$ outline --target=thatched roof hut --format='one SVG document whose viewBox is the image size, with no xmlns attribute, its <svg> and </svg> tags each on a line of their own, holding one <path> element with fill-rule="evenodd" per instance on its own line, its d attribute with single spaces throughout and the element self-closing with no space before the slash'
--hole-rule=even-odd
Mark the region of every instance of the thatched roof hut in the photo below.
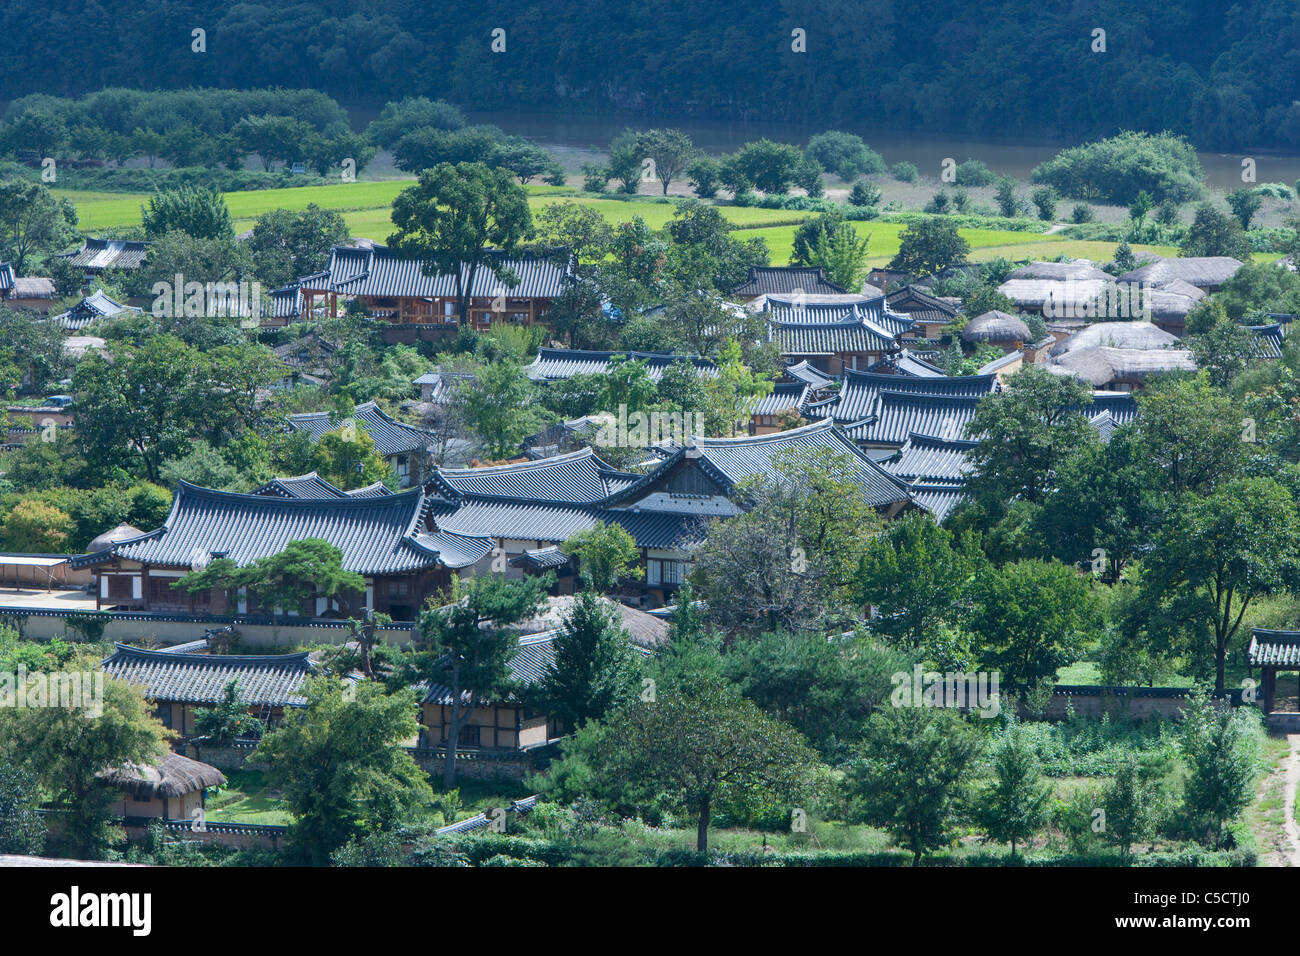
<svg viewBox="0 0 1300 956">
<path fill-rule="evenodd" d="M 1079 350 L 1101 346 L 1127 350 L 1165 349 L 1177 344 L 1178 338 L 1160 329 L 1151 322 L 1139 321 L 1122 321 L 1118 322 L 1098 322 L 1086 326 L 1055 345 L 1050 354 L 1056 357 Z"/>
<path fill-rule="evenodd" d="M 981 343 L 1008 344 L 1028 342 L 1033 334 L 1024 321 L 1015 315 L 996 310 L 992 310 L 969 320 L 960 334 L 963 341 L 970 343 Z"/>
<path fill-rule="evenodd" d="M 1217 290 L 1242 267 L 1243 263 L 1233 257 L 1208 257 L 1162 258 L 1141 266 L 1121 276 L 1119 282 L 1143 282 L 1154 285 L 1180 279 L 1198 288 L 1209 291 Z"/>
<path fill-rule="evenodd" d="M 1180 349 L 1131 349 L 1102 346 L 1093 346 L 1074 350 L 1054 358 L 1047 368 L 1054 373 L 1071 375 L 1098 388 L 1121 384 L 1131 386 L 1143 384 L 1150 376 L 1178 371 L 1195 371 L 1196 365 L 1191 351 Z"/>
<path fill-rule="evenodd" d="M 221 771 L 210 765 L 171 752 L 156 765 L 140 765 L 132 763 L 100 773 L 98 777 L 138 799 L 175 798 L 225 784 L 228 780 Z"/>
<path fill-rule="evenodd" d="M 1079 260 L 1070 262 L 1056 262 L 1036 261 L 1015 269 L 1005 277 L 1009 280 L 1080 280 L 1093 279 L 1109 282 L 1111 277 L 1088 260 Z"/>
</svg>

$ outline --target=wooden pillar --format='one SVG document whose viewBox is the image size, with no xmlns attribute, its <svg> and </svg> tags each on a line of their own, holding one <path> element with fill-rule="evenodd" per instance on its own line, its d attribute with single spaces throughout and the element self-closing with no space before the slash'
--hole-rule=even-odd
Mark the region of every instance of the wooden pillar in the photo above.
<svg viewBox="0 0 1300 956">
<path fill-rule="evenodd" d="M 1271 666 L 1265 665 L 1261 667 L 1264 686 L 1264 711 L 1266 715 L 1273 711 L 1276 670 Z"/>
</svg>

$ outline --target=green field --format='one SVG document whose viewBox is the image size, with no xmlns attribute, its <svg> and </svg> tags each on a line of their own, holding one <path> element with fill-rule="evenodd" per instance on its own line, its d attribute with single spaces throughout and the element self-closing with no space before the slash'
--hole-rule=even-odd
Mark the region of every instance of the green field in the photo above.
<svg viewBox="0 0 1300 956">
<path fill-rule="evenodd" d="M 340 211 L 353 237 L 385 242 L 393 230 L 390 214 L 393 198 L 412 183 L 408 179 L 234 192 L 224 194 L 238 232 L 250 228 L 258 215 L 275 208 L 301 210 L 311 203 Z M 1112 256 L 1115 243 L 1069 239 L 1040 233 L 970 228 L 958 230 L 972 247 L 972 261 L 987 261 L 1001 256 L 1010 260 L 1066 256 L 1104 261 Z M 661 229 L 672 217 L 676 204 L 640 197 L 626 200 L 575 196 L 570 188 L 529 185 L 529 200 L 534 213 L 557 202 L 576 201 L 598 212 L 611 224 L 642 217 L 651 229 Z M 789 262 L 796 226 L 814 213 L 725 205 L 719 207 L 723 216 L 737 228 L 740 238 L 764 238 L 774 264 Z M 56 190 L 56 195 L 69 197 L 76 205 L 84 233 L 139 225 L 141 207 L 149 194 Z M 869 237 L 868 265 L 884 266 L 897 252 L 904 223 L 873 221 L 852 223 L 859 234 Z M 1177 249 L 1160 246 L 1133 246 L 1163 255 L 1177 255 Z"/>
</svg>

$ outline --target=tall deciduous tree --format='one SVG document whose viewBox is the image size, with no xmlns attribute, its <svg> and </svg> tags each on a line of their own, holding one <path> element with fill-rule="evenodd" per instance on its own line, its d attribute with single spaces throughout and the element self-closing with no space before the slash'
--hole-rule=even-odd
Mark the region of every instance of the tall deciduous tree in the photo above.
<svg viewBox="0 0 1300 956">
<path fill-rule="evenodd" d="M 929 515 L 912 513 L 892 522 L 884 533 L 871 538 L 860 561 L 855 587 L 858 602 L 875 608 L 878 614 L 868 622 L 872 633 L 881 635 L 889 642 L 910 649 L 927 649 L 927 641 L 942 623 L 959 624 L 966 612 L 968 593 L 976 571 L 984 561 L 972 535 L 957 536 L 937 524 Z"/>
<path fill-rule="evenodd" d="M 989 837 L 994 840 L 1009 843 L 1014 855 L 1018 843 L 1027 842 L 1048 821 L 1051 789 L 1041 782 L 1038 754 L 1018 721 L 1009 715 L 1008 723 L 992 746 L 990 754 L 995 777 L 983 790 L 977 801 L 977 816 Z"/>
<path fill-rule="evenodd" d="M 638 698 L 609 716 L 597 743 L 593 768 L 598 778 L 648 800 L 658 793 L 697 819 L 697 851 L 707 851 L 709 828 L 714 812 L 731 799 L 792 804 L 806 795 L 815 757 L 798 731 L 764 714 L 754 703 L 740 696 L 727 682 L 703 674 L 696 679 L 658 687 L 653 700 Z"/>
<path fill-rule="evenodd" d="M 57 251 L 75 240 L 78 217 L 72 202 L 66 198 L 56 198 L 43 184 L 24 180 L 7 180 L 0 183 L 0 261 L 9 262 L 20 276 L 34 258 Z"/>
<path fill-rule="evenodd" d="M 468 322 L 469 296 L 481 271 L 488 271 L 500 281 L 503 289 L 517 285 L 520 278 L 501 263 L 496 251 L 510 253 L 532 233 L 532 219 L 525 192 L 507 170 L 490 168 L 482 163 L 443 163 L 420 172 L 418 184 L 400 193 L 393 204 L 392 219 L 398 230 L 388 238 L 395 251 L 421 259 L 428 275 L 452 275 L 457 299 L 457 313 L 462 323 Z"/>
<path fill-rule="evenodd" d="M 1300 522 L 1293 497 L 1272 478 L 1243 478 L 1230 481 L 1206 496 L 1190 494 L 1166 522 L 1145 565 L 1142 583 L 1146 628 L 1161 642 L 1185 652 L 1201 675 L 1213 667 L 1216 693 L 1224 691 L 1226 656 L 1253 601 L 1294 582 L 1300 555 Z"/>
<path fill-rule="evenodd" d="M 680 177 L 695 156 L 696 151 L 688 134 L 676 129 L 657 129 L 647 130 L 640 135 L 640 146 L 642 153 L 654 162 L 653 174 L 661 182 L 663 195 L 667 196 L 668 188 L 672 180 Z"/>
<path fill-rule="evenodd" d="M 994 510 L 1017 498 L 1036 504 L 1041 503 L 1053 485 L 1057 469 L 1070 453 L 1100 440 L 1083 412 L 1091 402 L 1091 393 L 1084 385 L 1070 378 L 1053 375 L 1032 365 L 1011 377 L 1002 391 L 982 399 L 966 431 L 980 443 L 970 453 L 974 472 L 968 484 L 970 497 L 984 501 Z"/>
<path fill-rule="evenodd" d="M 773 472 L 740 482 L 736 495 L 746 507 L 738 516 L 714 522 L 705 541 L 696 552 L 696 579 L 713 621 L 734 631 L 784 629 L 793 633 L 822 632 L 835 622 L 845 623 L 852 614 L 852 585 L 859 558 L 880 523 L 860 483 L 859 463 L 852 455 L 823 448 L 788 450 L 773 456 Z"/>
<path fill-rule="evenodd" d="M 152 708 L 140 689 L 108 675 L 104 676 L 102 710 L 95 704 L 93 690 L 79 673 L 85 693 L 74 706 L 0 707 L 0 762 L 20 766 L 36 776 L 41 788 L 63 816 L 63 836 L 76 854 L 98 855 L 108 840 L 109 810 L 115 791 L 99 776 L 102 772 L 117 769 L 129 764 L 148 765 L 166 753 L 165 741 L 169 733 L 152 714 Z"/>
<path fill-rule="evenodd" d="M 387 695 L 382 686 L 365 680 L 348 689 L 333 677 L 314 677 L 304 683 L 305 707 L 290 709 L 281 723 L 262 738 L 254 758 L 268 765 L 268 779 L 279 789 L 293 817 L 292 838 L 310 862 L 320 865 L 328 861 L 330 853 L 353 838 L 391 829 L 408 818 L 413 810 L 433 800 L 427 777 L 401 744 L 417 733 L 414 692 L 404 688 Z"/>
<path fill-rule="evenodd" d="M 506 693 L 510 678 L 508 664 L 519 643 L 514 626 L 533 617 L 544 602 L 552 576 L 532 577 L 513 582 L 497 574 L 484 578 L 473 578 L 451 594 L 452 602 L 442 607 L 427 609 L 421 614 L 409 658 L 401 671 L 446 688 L 450 699 L 443 781 L 444 789 L 450 789 L 455 783 L 457 739 L 476 702 Z"/>
<path fill-rule="evenodd" d="M 918 707 L 889 707 L 878 710 L 868 722 L 860 759 L 849 766 L 845 788 L 859 818 L 888 831 L 898 844 L 911 852 L 916 866 L 926 852 L 946 844 L 968 788 L 968 770 L 980 752 L 979 740 L 955 711 Z"/>
<path fill-rule="evenodd" d="M 598 523 L 594 528 L 575 533 L 564 542 L 562 550 L 577 560 L 580 573 L 597 593 L 606 594 L 614 590 L 622 577 L 639 578 L 645 573 L 637 564 L 641 554 L 632 535 L 619 525 Z"/>
<path fill-rule="evenodd" d="M 1029 689 L 1054 676 L 1058 668 L 1076 660 L 1086 642 L 1100 626 L 1100 615 L 1087 581 L 1071 568 L 1055 562 L 1022 560 L 999 567 L 987 566 L 978 573 L 973 587 L 970 626 L 982 650 L 982 663 L 987 669 L 1000 672 L 1002 684 Z"/>
<path fill-rule="evenodd" d="M 889 264 L 889 268 L 903 272 L 916 278 L 923 278 L 937 275 L 951 266 L 963 264 L 970 251 L 969 244 L 958 234 L 956 225 L 937 215 L 909 223 L 901 234 L 899 251 Z"/>
</svg>

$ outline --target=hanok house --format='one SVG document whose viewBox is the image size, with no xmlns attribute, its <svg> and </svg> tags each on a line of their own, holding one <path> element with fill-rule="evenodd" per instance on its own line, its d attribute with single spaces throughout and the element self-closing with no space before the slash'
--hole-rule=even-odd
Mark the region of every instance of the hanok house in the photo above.
<svg viewBox="0 0 1300 956">
<path fill-rule="evenodd" d="M 808 416 L 830 417 L 849 437 L 865 449 L 895 450 L 902 447 L 914 433 L 950 440 L 965 439 L 965 426 L 972 418 L 979 400 L 1001 388 L 996 375 L 924 377 L 852 371 L 846 373 L 839 391 L 833 398 L 809 407 Z"/>
<path fill-rule="evenodd" d="M 302 315 L 311 315 L 317 301 L 324 302 L 331 316 L 337 315 L 340 300 L 357 299 L 373 317 L 401 326 L 446 326 L 469 325 L 480 331 L 498 324 L 532 324 L 540 320 L 573 279 L 571 265 L 556 265 L 563 255 L 498 256 L 497 265 L 511 270 L 520 282 L 508 287 L 489 266 L 479 265 L 470 281 L 470 267 L 462 264 L 461 275 L 469 290 L 468 316 L 457 315 L 456 278 L 452 275 L 427 274 L 424 261 L 403 256 L 381 245 L 334 248 L 326 271 L 298 280 Z"/>
<path fill-rule="evenodd" d="M 1266 717 L 1273 714 L 1286 714 L 1292 724 L 1300 722 L 1300 686 L 1295 682 L 1300 675 L 1300 631 L 1253 628 L 1247 657 L 1251 666 L 1260 668 L 1263 711 Z M 1282 681 L 1290 687 L 1279 686 L 1279 676 L 1285 673 L 1295 675 Z"/>
<path fill-rule="evenodd" d="M 598 523 L 619 525 L 632 536 L 640 551 L 643 578 L 623 583 L 622 593 L 649 606 L 662 606 L 680 586 L 690 569 L 694 549 L 707 533 L 708 519 L 739 514 L 734 488 L 743 479 L 760 473 L 773 474 L 772 456 L 787 448 L 829 448 L 853 457 L 864 498 L 887 517 L 912 504 L 905 482 L 889 475 L 855 447 L 829 420 L 763 436 L 712 439 L 695 436 L 689 444 L 672 451 L 645 476 L 617 472 L 588 450 L 536 461 L 477 469 L 437 470 L 425 486 L 430 496 L 429 519 L 431 527 L 464 535 L 491 537 L 508 559 L 543 551 Z M 506 572 L 523 576 L 533 561 L 524 557 Z"/>
<path fill-rule="evenodd" d="M 1139 267 L 1120 276 L 1118 281 L 1122 283 L 1144 283 L 1151 286 L 1159 286 L 1173 280 L 1181 280 L 1207 293 L 1218 291 L 1244 264 L 1232 257 L 1175 257 L 1171 258 L 1155 258 Z"/>
<path fill-rule="evenodd" d="M 456 742 L 457 749 L 476 749 L 525 751 L 548 744 L 567 732 L 558 718 L 528 704 L 513 692 L 500 700 L 476 699 Z M 524 688 L 523 697 L 527 697 L 527 689 L 541 682 L 556 658 L 554 644 L 561 621 L 571 611 L 574 597 L 549 598 L 545 613 L 521 627 L 517 649 L 507 664 L 512 681 Z M 446 746 L 449 738 L 453 700 L 450 690 L 441 684 L 427 688 L 421 704 L 420 746 Z M 633 647 L 641 653 L 647 653 L 667 640 L 668 624 L 648 614 L 606 598 L 600 600 L 612 611 L 626 631 Z M 462 708 L 470 701 L 468 692 L 463 692 L 459 704 Z"/>
<path fill-rule="evenodd" d="M 377 454 L 387 462 L 395 474 L 401 487 L 408 487 L 419 484 L 427 474 L 430 456 L 435 437 L 424 429 L 398 422 L 383 412 L 375 402 L 368 402 L 354 407 L 353 426 L 365 431 L 373 441 Z M 345 422 L 328 412 L 289 415 L 288 422 L 291 428 L 308 432 L 313 441 L 319 441 L 322 436 L 345 427 Z"/>
<path fill-rule="evenodd" d="M 286 497 L 271 494 L 251 495 L 216 491 L 180 482 L 164 526 L 135 538 L 119 541 L 98 552 L 73 559 L 73 567 L 91 566 L 96 578 L 97 608 L 186 614 L 281 615 L 311 619 L 347 617 L 371 608 L 401 621 L 412 621 L 426 596 L 446 589 L 452 574 L 477 563 L 494 545 L 486 538 L 424 528 L 425 495 L 419 488 L 397 495 L 329 497 Z M 319 537 L 343 551 L 343 568 L 364 577 L 365 593 L 309 598 L 300 607 L 278 608 L 261 604 L 254 593 L 213 589 L 193 594 L 172 587 L 181 576 L 218 558 L 228 558 L 241 567 L 283 551 L 291 541 Z"/>
<path fill-rule="evenodd" d="M 790 364 L 804 361 L 830 376 L 839 376 L 849 369 L 864 369 L 902 350 L 899 337 L 912 327 L 911 320 L 891 313 L 885 308 L 884 295 L 872 298 L 852 297 L 852 301 L 813 301 L 767 296 L 763 315 L 768 319 L 768 339 L 776 343 L 782 357 Z"/>
<path fill-rule="evenodd" d="M 990 344 L 1007 352 L 1017 350 L 1032 340 L 1032 334 L 1025 322 L 1017 316 L 997 310 L 991 310 L 969 320 L 960 333 L 961 340 L 968 345 Z"/>
<path fill-rule="evenodd" d="M 143 267 L 149 243 L 141 241 L 87 238 L 79 250 L 57 256 L 66 259 L 74 266 L 80 268 L 87 279 L 97 276 L 109 270 L 135 271 Z"/>
<path fill-rule="evenodd" d="M 48 320 L 69 332 L 78 332 L 100 319 L 112 318 L 127 312 L 140 313 L 141 309 L 120 303 L 110 297 L 101 290 L 96 290 L 92 295 L 84 297 L 77 304 L 67 311 L 52 317 Z"/>
<path fill-rule="evenodd" d="M 173 753 L 169 753 L 157 763 L 142 765 L 132 763 L 97 774 L 101 780 L 122 792 L 122 797 L 111 806 L 112 814 L 129 819 L 138 818 L 183 821 L 192 821 L 205 804 L 205 791 L 209 788 L 224 785 L 228 780 L 216 767 Z"/>
<path fill-rule="evenodd" d="M 566 380 L 577 375 L 606 374 L 617 361 L 644 363 L 650 380 L 658 383 L 669 368 L 680 362 L 692 368 L 698 378 L 716 378 L 718 372 L 716 364 L 710 360 L 692 356 L 664 352 L 604 351 L 555 348 L 540 348 L 534 360 L 523 370 L 532 381 L 543 382 Z"/>
<path fill-rule="evenodd" d="M 1129 391 L 1140 388 L 1152 377 L 1171 372 L 1195 370 L 1196 365 L 1191 352 L 1178 347 L 1178 339 L 1150 322 L 1133 321 L 1129 322 L 1099 322 L 1085 327 L 1052 347 L 1046 370 L 1075 377 L 1090 384 L 1093 388 L 1111 391 Z"/>
<path fill-rule="evenodd" d="M 914 285 L 906 285 L 887 294 L 886 299 L 887 309 L 893 313 L 912 319 L 912 329 L 903 335 L 904 339 L 916 338 L 933 339 L 945 334 L 947 328 L 957 317 L 960 308 L 951 301 L 935 296 Z"/>
<path fill-rule="evenodd" d="M 821 267 L 778 266 L 752 266 L 746 281 L 731 289 L 729 295 L 733 300 L 744 303 L 751 303 L 768 295 L 787 297 L 799 294 L 810 295 L 844 294 L 849 291 L 827 279 Z"/>
<path fill-rule="evenodd" d="M 237 655 L 204 653 L 208 642 L 200 641 L 167 649 L 153 650 L 116 643 L 114 653 L 103 661 L 104 672 L 139 687 L 153 704 L 155 716 L 168 728 L 183 736 L 197 734 L 195 711 L 211 708 L 224 701 L 226 686 L 235 681 L 237 701 L 247 706 L 250 715 L 270 725 L 278 724 L 287 708 L 305 706 L 305 700 L 300 694 L 302 684 L 314 671 L 307 652 L 279 655 Z"/>
<path fill-rule="evenodd" d="M 49 310 L 56 297 L 56 288 L 52 279 L 45 277 L 16 277 L 9 263 L 0 263 L 0 301 L 10 308 L 20 308 L 44 312 Z"/>
</svg>

